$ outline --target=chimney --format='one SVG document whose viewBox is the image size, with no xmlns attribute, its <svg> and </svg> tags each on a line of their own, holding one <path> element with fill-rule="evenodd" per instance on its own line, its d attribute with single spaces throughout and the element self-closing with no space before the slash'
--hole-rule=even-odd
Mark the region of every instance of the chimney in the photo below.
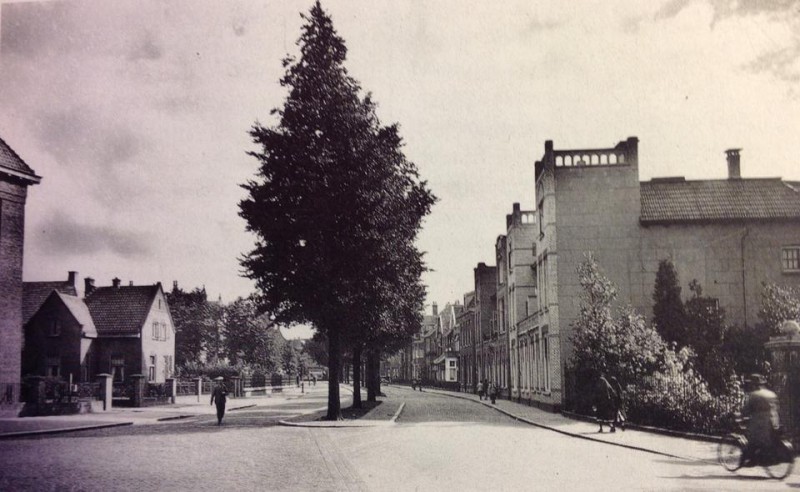
<svg viewBox="0 0 800 492">
<path fill-rule="evenodd" d="M 120 286 L 121 281 L 120 279 L 115 277 L 116 278 L 112 279 L 112 285 L 113 287 L 118 289 Z"/>
<path fill-rule="evenodd" d="M 129 281 L 129 286 L 132 286 L 130 287 L 134 286 L 134 284 L 132 280 Z"/>
<path fill-rule="evenodd" d="M 86 277 L 84 283 L 84 297 L 88 297 L 94 290 L 95 288 L 94 283 L 94 279 L 90 277 Z"/>
<path fill-rule="evenodd" d="M 725 151 L 727 159 L 728 171 L 728 179 L 741 179 L 740 168 L 740 151 L 743 149 L 737 148 L 733 148 Z"/>
<path fill-rule="evenodd" d="M 177 292 L 178 290 L 178 282 L 177 280 L 173 280 L 173 287 L 172 292 Z"/>
<path fill-rule="evenodd" d="M 77 290 L 77 272 L 75 271 L 69 271 L 68 274 L 68 278 L 67 283 L 72 286 Z"/>
<path fill-rule="evenodd" d="M 432 312 L 433 316 L 438 316 L 438 306 L 436 302 L 435 302 L 433 303 L 432 304 Z"/>
</svg>

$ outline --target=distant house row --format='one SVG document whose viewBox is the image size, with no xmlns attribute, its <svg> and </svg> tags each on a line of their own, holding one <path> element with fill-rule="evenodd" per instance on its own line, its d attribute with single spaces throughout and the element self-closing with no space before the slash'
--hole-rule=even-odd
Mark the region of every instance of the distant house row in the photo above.
<svg viewBox="0 0 800 492">
<path fill-rule="evenodd" d="M 716 299 L 731 324 L 747 327 L 756 324 L 763 281 L 800 287 L 800 182 L 771 178 L 741 178 L 739 149 L 726 150 L 728 179 L 688 180 L 680 176 L 639 182 L 638 138 L 632 137 L 609 148 L 556 150 L 551 141 L 545 142 L 543 158 L 535 163 L 535 211 L 523 211 L 517 203 L 506 217 L 506 232 L 495 240 L 496 266 L 479 263 L 474 269 L 474 283 L 462 299 L 426 316 L 422 329 L 409 346 L 390 360 L 388 370 L 399 379 L 418 378 L 457 384 L 463 389 L 474 391 L 478 381 L 489 380 L 503 388 L 505 396 L 555 411 L 563 405 L 565 394 L 565 369 L 571 355 L 571 326 L 579 314 L 581 290 L 577 269 L 587 253 L 592 253 L 609 278 L 619 287 L 619 301 L 630 304 L 648 319 L 652 316 L 652 297 L 659 261 L 671 259 L 684 287 L 694 278 L 702 284 L 704 294 Z"/>
<path fill-rule="evenodd" d="M 24 282 L 23 290 L 24 347 L 22 357 L 22 374 L 71 379 L 76 382 L 91 382 L 101 373 L 111 374 L 116 382 L 125 381 L 131 374 L 143 374 L 152 382 L 163 382 L 174 373 L 175 328 L 161 283 L 146 286 L 122 285 L 120 279 L 114 278 L 110 286 L 95 287 L 93 278 L 85 278 L 83 295 L 78 295 L 77 272 L 69 272 L 67 281 L 58 282 Z"/>
</svg>

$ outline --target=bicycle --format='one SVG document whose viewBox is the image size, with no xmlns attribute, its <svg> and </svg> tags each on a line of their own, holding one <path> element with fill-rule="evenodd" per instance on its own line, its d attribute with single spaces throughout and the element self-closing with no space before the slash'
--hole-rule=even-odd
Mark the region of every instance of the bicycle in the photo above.
<svg viewBox="0 0 800 492">
<path fill-rule="evenodd" d="M 781 436 L 781 431 L 777 431 L 772 445 L 767 449 L 759 449 L 753 450 L 750 456 L 746 458 L 745 453 L 748 449 L 749 444 L 747 439 L 744 435 L 737 433 L 732 433 L 724 437 L 719 443 L 717 452 L 719 462 L 727 471 L 734 472 L 743 467 L 749 467 L 762 466 L 771 478 L 782 480 L 792 472 L 794 464 L 794 450 L 792 444 Z"/>
</svg>

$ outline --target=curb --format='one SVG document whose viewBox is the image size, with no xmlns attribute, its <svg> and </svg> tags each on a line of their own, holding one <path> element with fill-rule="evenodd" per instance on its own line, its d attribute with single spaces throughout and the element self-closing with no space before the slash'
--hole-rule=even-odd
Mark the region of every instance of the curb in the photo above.
<svg viewBox="0 0 800 492">
<path fill-rule="evenodd" d="M 43 435 L 65 433 L 79 431 L 100 429 L 133 425 L 133 422 L 115 422 L 117 423 L 101 424 L 86 426 L 61 428 L 41 430 L 23 431 L 0 434 L 0 440 L 7 439 L 12 439 L 22 437 L 38 436 Z"/>
<path fill-rule="evenodd" d="M 249 404 L 251 405 L 246 405 L 238 407 L 233 407 L 228 410 L 231 411 L 232 411 L 244 409 L 253 408 L 257 406 L 257 404 Z"/>
<path fill-rule="evenodd" d="M 631 423 L 626 421 L 625 426 L 631 429 L 657 434 L 705 442 L 714 443 L 722 442 L 724 438 L 720 436 L 715 436 L 704 434 L 687 432 L 661 428 Z M 566 411 L 561 411 L 561 414 L 568 418 L 592 423 L 596 423 L 594 418 Z"/>
<path fill-rule="evenodd" d="M 198 416 L 194 414 L 183 414 L 181 415 L 165 417 L 164 417 L 156 419 L 156 421 L 161 422 L 176 420 L 190 418 Z"/>
</svg>

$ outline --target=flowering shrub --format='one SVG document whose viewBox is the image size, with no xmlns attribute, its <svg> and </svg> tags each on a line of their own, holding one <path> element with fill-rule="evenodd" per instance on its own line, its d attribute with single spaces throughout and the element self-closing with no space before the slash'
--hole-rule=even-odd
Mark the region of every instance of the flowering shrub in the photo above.
<svg viewBox="0 0 800 492">
<path fill-rule="evenodd" d="M 568 408 L 581 413 L 591 413 L 594 384 L 601 372 L 617 377 L 627 390 L 625 400 L 629 419 L 636 423 L 693 432 L 714 433 L 732 429 L 734 424 L 734 416 L 741 408 L 742 394 L 740 385 L 734 380 L 716 393 L 712 393 L 706 380 L 694 368 L 695 353 L 689 346 L 676 350 L 675 344 L 665 342 L 658 332 L 630 307 L 615 310 L 613 304 L 616 298 L 616 287 L 606 278 L 593 258 L 589 255 L 577 270 L 584 290 L 579 315 L 573 325 L 572 343 L 574 348 L 567 377 Z"/>
</svg>

